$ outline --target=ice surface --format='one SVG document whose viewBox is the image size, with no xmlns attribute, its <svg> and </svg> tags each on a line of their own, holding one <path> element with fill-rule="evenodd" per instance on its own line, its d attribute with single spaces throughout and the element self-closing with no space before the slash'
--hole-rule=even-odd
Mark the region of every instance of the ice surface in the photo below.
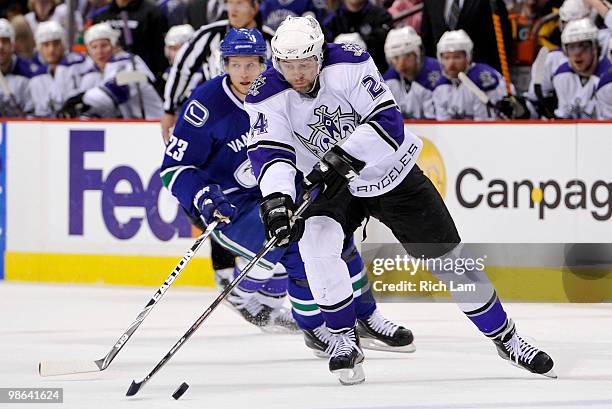
<svg viewBox="0 0 612 409">
<path fill-rule="evenodd" d="M 418 409 L 509 408 L 612 408 L 612 304 L 510 304 L 505 307 L 517 324 L 517 328 L 553 356 L 559 379 L 553 380 L 519 370 L 498 357 L 491 342 L 482 336 L 453 304 L 380 304 L 380 311 L 414 330 L 417 350 L 413 355 L 366 351 L 366 383 L 349 387 L 342 386 L 327 370 L 327 362 L 316 358 L 306 349 L 300 336 L 264 334 L 222 305 L 160 372 L 133 399 L 124 396 L 133 378 L 139 382 L 155 365 L 211 302 L 215 293 L 211 290 L 171 288 L 107 370 L 98 373 L 42 378 L 37 374 L 37 363 L 42 360 L 97 359 L 103 357 L 153 294 L 153 288 L 25 284 L 0 282 L 0 387 L 64 387 L 64 405 L 39 404 L 0 405 L 4 407 L 29 408 L 53 407 L 95 409 L 136 408 L 233 408 L 248 409 L 403 408 Z M 184 380 L 191 386 L 179 401 L 172 399 L 171 394 Z"/>
</svg>

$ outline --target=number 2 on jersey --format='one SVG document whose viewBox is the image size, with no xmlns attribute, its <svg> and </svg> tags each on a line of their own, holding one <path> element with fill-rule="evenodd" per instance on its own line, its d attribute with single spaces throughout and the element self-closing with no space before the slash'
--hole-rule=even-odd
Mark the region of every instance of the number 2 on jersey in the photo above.
<svg viewBox="0 0 612 409">
<path fill-rule="evenodd" d="M 166 150 L 165 153 L 177 161 L 181 161 L 188 146 L 188 142 L 184 140 L 176 138 L 174 135 L 172 135 Z"/>
<path fill-rule="evenodd" d="M 371 75 L 367 75 L 361 80 L 361 84 L 365 87 L 372 98 L 375 99 L 379 97 L 383 92 L 384 94 L 384 89 L 380 83 Z"/>
</svg>

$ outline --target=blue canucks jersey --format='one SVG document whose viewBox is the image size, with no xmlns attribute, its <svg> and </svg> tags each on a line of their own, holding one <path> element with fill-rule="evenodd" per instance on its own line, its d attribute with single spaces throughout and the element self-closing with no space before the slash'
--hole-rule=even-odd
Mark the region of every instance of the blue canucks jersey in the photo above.
<svg viewBox="0 0 612 409">
<path fill-rule="evenodd" d="M 261 197 L 247 157 L 247 136 L 250 128 L 248 115 L 244 109 L 243 104 L 230 90 L 228 75 L 222 75 L 206 82 L 195 89 L 187 102 L 183 105 L 165 153 L 161 170 L 161 176 L 164 184 L 192 216 L 199 218 L 199 213 L 193 203 L 194 196 L 204 186 L 217 183 L 233 205 L 239 209 L 251 206 L 241 206 L 241 203 L 257 200 Z"/>
</svg>

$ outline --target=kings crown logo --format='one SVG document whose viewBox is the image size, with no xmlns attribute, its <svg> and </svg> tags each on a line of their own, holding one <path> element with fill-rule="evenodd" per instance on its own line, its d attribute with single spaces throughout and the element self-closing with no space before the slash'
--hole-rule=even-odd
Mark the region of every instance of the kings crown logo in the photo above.
<svg viewBox="0 0 612 409">
<path fill-rule="evenodd" d="M 260 75 L 253 81 L 249 89 L 248 94 L 255 97 L 255 96 L 259 95 L 259 91 L 261 87 L 265 84 L 266 79 L 267 78 L 261 75 Z"/>
<path fill-rule="evenodd" d="M 352 43 L 343 43 L 342 46 L 343 50 L 349 52 L 353 52 L 354 55 L 358 57 L 365 53 L 365 50 L 360 47 L 359 45 Z"/>
<path fill-rule="evenodd" d="M 317 122 L 307 125 L 312 131 L 308 137 L 297 135 L 305 146 L 314 154 L 319 158 L 332 147 L 338 144 L 350 136 L 360 121 L 359 114 L 354 111 L 343 113 L 339 107 L 331 113 L 326 105 L 322 105 L 314 109 L 314 113 L 318 118 Z"/>
</svg>

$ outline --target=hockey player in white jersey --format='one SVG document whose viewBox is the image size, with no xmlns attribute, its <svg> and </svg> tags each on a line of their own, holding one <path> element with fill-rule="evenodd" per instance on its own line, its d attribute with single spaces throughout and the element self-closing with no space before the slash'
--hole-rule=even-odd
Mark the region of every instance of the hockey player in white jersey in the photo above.
<svg viewBox="0 0 612 409">
<path fill-rule="evenodd" d="M 35 36 L 37 51 L 37 58 L 41 66 L 29 83 L 29 87 L 34 103 L 34 115 L 40 117 L 55 117 L 59 112 L 67 99 L 79 91 L 81 75 L 92 64 L 80 53 L 66 52 L 67 44 L 67 34 L 61 25 L 54 21 L 38 23 Z"/>
<path fill-rule="evenodd" d="M 442 75 L 433 91 L 433 98 L 437 120 L 464 119 L 482 120 L 500 118 L 496 111 L 492 109 L 479 100 L 475 94 L 457 78 L 460 72 L 464 72 L 471 81 L 486 94 L 492 105 L 502 101 L 507 95 L 505 80 L 502 75 L 489 65 L 472 62 L 473 42 L 464 30 L 456 30 L 444 33 L 437 44 L 437 56 L 442 68 Z"/>
<path fill-rule="evenodd" d="M 28 115 L 33 110 L 32 101 L 29 90 L 28 85 L 29 80 L 37 68 L 14 53 L 15 36 L 15 32 L 9 21 L 5 19 L 0 19 L 0 117 L 22 117 Z"/>
<path fill-rule="evenodd" d="M 595 93 L 598 87 L 601 76 L 607 72 L 610 64 L 606 57 L 601 58 L 600 49 L 598 41 L 598 29 L 588 18 L 568 22 L 561 35 L 563 51 L 569 60 L 557 69 L 553 77 L 553 85 L 558 101 L 555 111 L 556 117 L 567 119 L 592 119 L 597 118 Z"/>
<path fill-rule="evenodd" d="M 143 118 L 141 113 L 144 109 L 146 119 L 160 119 L 162 114 L 162 101 L 153 85 L 155 77 L 140 57 L 124 51 L 117 47 L 117 41 L 120 35 L 107 23 L 99 23 L 89 28 L 85 34 L 85 41 L 89 56 L 93 62 L 92 68 L 83 75 L 80 89 L 81 93 L 69 99 L 63 109 L 67 116 L 78 116 L 116 118 Z M 132 57 L 136 68 L 132 66 Z"/>
<path fill-rule="evenodd" d="M 600 119 L 612 120 L 612 37 L 609 41 L 609 45 L 607 55 L 608 61 L 610 64 L 606 72 L 601 75 L 596 93 L 597 117 Z"/>
<path fill-rule="evenodd" d="M 288 17 L 281 25 L 272 41 L 274 68 L 267 69 L 251 86 L 244 104 L 250 118 L 249 157 L 263 197 L 260 210 L 268 238 L 275 237 L 282 243 L 297 241 L 313 296 L 331 333 L 329 369 L 346 385 L 365 381 L 362 365 L 364 357 L 355 327 L 356 320 L 352 286 L 346 264 L 340 259 L 345 234 L 352 234 L 367 216 L 373 216 L 389 227 L 410 254 L 435 259 L 442 256 L 455 260 L 466 255 L 451 216 L 437 190 L 415 163 L 423 144 L 416 135 L 404 131 L 403 120 L 390 91 L 367 52 L 350 44 L 326 44 L 319 23 L 311 17 Z M 479 330 L 493 341 L 500 356 L 529 371 L 553 377 L 553 361 L 546 353 L 531 345 L 519 336 L 512 320 L 508 318 L 485 271 L 476 269 L 462 275 L 434 269 L 433 273 L 442 281 L 457 280 L 475 284 L 477 300 L 467 301 L 464 293 L 453 293 L 453 297 L 463 311 Z M 303 221 L 291 219 L 296 200 L 295 177 L 298 170 L 305 175 L 304 183 L 307 188 L 319 187 L 323 190 L 305 212 Z"/>
<path fill-rule="evenodd" d="M 553 118 L 555 109 L 557 104 L 557 98 L 554 92 L 553 81 L 553 75 L 561 65 L 567 62 L 567 58 L 562 48 L 548 50 L 540 72 L 536 73 L 535 69 L 532 69 L 530 82 L 528 91 L 524 94 L 533 117 L 542 117 Z M 565 0 L 559 10 L 559 27 L 562 33 L 569 22 L 585 18 L 590 18 L 591 10 L 583 0 Z M 598 31 L 598 40 L 604 52 L 607 48 L 608 41 L 612 33 L 612 13 L 601 10 L 600 7 L 605 7 L 602 2 L 601 6 L 595 7 L 602 16 L 606 28 L 602 29 Z M 587 2 L 594 4 L 599 3 L 599 0 L 594 0 Z"/>
<path fill-rule="evenodd" d="M 440 63 L 435 59 L 424 55 L 421 38 L 412 27 L 407 26 L 397 29 L 393 29 L 388 33 L 384 47 L 385 55 L 390 67 L 383 77 L 390 89 L 405 119 L 435 119 L 435 112 L 433 100 L 433 90 L 441 75 Z"/>
</svg>

